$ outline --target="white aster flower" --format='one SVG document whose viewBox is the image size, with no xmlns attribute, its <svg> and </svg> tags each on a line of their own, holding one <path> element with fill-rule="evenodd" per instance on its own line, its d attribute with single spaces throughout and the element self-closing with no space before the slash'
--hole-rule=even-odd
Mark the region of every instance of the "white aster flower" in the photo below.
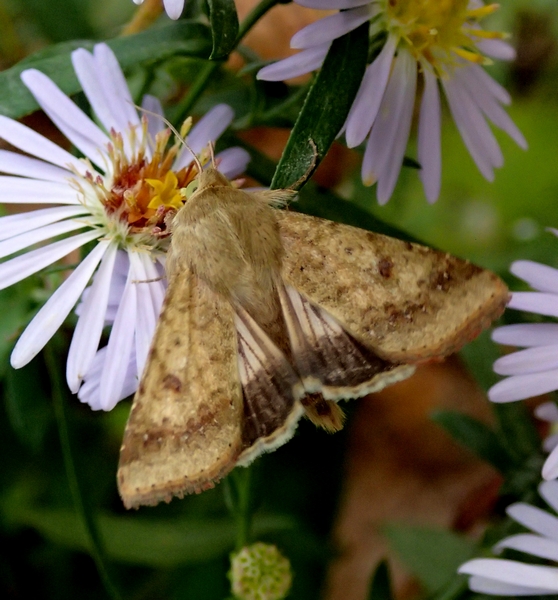
<svg viewBox="0 0 558 600">
<path fill-rule="evenodd" d="M 164 7 L 167 14 L 170 18 L 175 20 L 179 18 L 182 13 L 185 4 L 185 0 L 163 0 Z M 133 0 L 136 5 L 142 4 L 144 0 Z"/>
<path fill-rule="evenodd" d="M 182 190 L 198 175 L 191 154 L 179 140 L 168 146 L 170 133 L 153 113 L 162 114 L 160 103 L 152 97 L 144 98 L 144 107 L 151 112 L 138 116 L 121 69 L 108 45 L 98 44 L 92 54 L 81 48 L 72 53 L 74 71 L 102 127 L 98 126 L 67 97 L 48 77 L 33 68 L 22 72 L 23 81 L 47 115 L 85 158 L 78 158 L 17 121 L 0 115 L 0 137 L 28 155 L 0 150 L 0 186 L 0 202 L 15 204 L 42 204 L 55 206 L 0 218 L 0 258 L 8 256 L 42 242 L 64 235 L 63 239 L 32 249 L 0 264 L 0 290 L 7 287 L 56 262 L 81 247 L 94 242 L 94 247 L 50 298 L 21 335 L 10 357 L 15 369 L 27 364 L 45 345 L 81 298 L 77 324 L 70 347 L 67 365 L 67 383 L 75 394 L 90 371 L 98 374 L 96 395 L 84 394 L 94 408 L 110 409 L 128 393 L 143 368 L 165 292 L 164 260 L 169 241 L 165 218 L 182 206 Z M 197 154 L 222 133 L 234 117 L 231 107 L 219 104 L 201 119 L 189 133 L 188 142 Z M 233 147 L 222 154 L 221 170 L 231 178 L 243 171 L 249 156 L 243 149 Z M 112 324 L 111 336 L 100 358 L 96 354 L 105 324 Z"/>
<path fill-rule="evenodd" d="M 531 596 L 553 594 L 558 594 L 558 566 L 529 564 L 513 560 L 493 558 L 469 560 L 459 568 L 459 573 L 471 575 L 469 586 L 472 591 L 486 594 L 504 596 Z M 525 503 L 516 503 L 507 508 L 508 516 L 533 532 L 514 535 L 504 539 L 495 546 L 494 551 L 499 552 L 505 549 L 511 549 L 558 564 L 558 488 L 558 481 L 543 482 L 539 487 L 539 493 L 553 510 L 554 514 Z"/>
<path fill-rule="evenodd" d="M 304 28 L 292 37 L 291 47 L 303 50 L 295 55 L 263 68 L 258 74 L 259 79 L 276 81 L 295 77 L 320 68 L 333 40 L 370 21 L 370 35 L 373 40 L 385 39 L 382 49 L 368 67 L 343 129 L 349 147 L 359 146 L 368 137 L 362 165 L 362 180 L 368 185 L 378 182 L 377 195 L 380 204 L 387 202 L 393 192 L 402 164 L 411 128 L 418 84 L 422 85 L 418 127 L 418 161 L 421 165 L 420 177 L 429 203 L 439 196 L 441 175 L 441 115 L 439 83 L 443 89 L 456 125 L 475 163 L 485 178 L 492 181 L 494 168 L 502 166 L 503 156 L 486 120 L 504 130 L 524 149 L 527 145 L 525 139 L 502 107 L 511 101 L 509 93 L 487 74 L 481 65 L 487 62 L 486 56 L 502 59 L 512 59 L 515 51 L 503 40 L 504 34 L 483 30 L 478 22 L 497 8 L 495 4 L 485 6 L 480 0 L 441 0 L 437 2 L 422 0 L 295 0 L 298 4 L 313 8 L 341 10 Z"/>
<path fill-rule="evenodd" d="M 489 399 L 494 402 L 502 403 L 515 401 L 532 397 L 558 390 L 558 323 L 543 323 L 515 324 L 501 327 L 493 330 L 492 339 L 497 343 L 525 348 L 500 358 L 494 363 L 494 372 L 508 377 L 493 386 L 488 393 Z M 510 269 L 512 273 L 529 284 L 537 291 L 529 292 L 514 292 L 507 308 L 531 312 L 540 315 L 558 317 L 558 269 L 531 261 L 524 260 L 514 262 Z M 552 440 L 545 442 L 545 449 L 552 450 L 543 467 L 542 475 L 546 479 L 558 478 L 558 450 Z M 539 413 L 545 420 L 550 420 L 552 409 L 539 408 Z"/>
</svg>

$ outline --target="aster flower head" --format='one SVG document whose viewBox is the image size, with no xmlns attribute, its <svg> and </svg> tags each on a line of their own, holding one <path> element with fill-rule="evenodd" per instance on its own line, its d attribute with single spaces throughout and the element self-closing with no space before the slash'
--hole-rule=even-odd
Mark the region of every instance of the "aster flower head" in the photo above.
<svg viewBox="0 0 558 600">
<path fill-rule="evenodd" d="M 494 364 L 494 372 L 507 377 L 490 388 L 488 394 L 491 401 L 499 403 L 511 402 L 536 396 L 558 390 L 558 322 L 541 322 L 508 325 L 495 329 L 492 335 L 494 341 L 501 344 L 519 347 L 523 349 L 499 358 Z M 507 308 L 525 311 L 544 316 L 558 317 L 558 270 L 549 266 L 531 261 L 524 260 L 514 262 L 510 269 L 513 274 L 527 283 L 537 291 L 514 292 Z M 554 479 L 558 477 L 558 450 L 551 440 L 545 443 L 545 449 L 551 452 L 544 465 L 542 473 L 545 479 Z M 538 408 L 541 417 L 549 421 L 558 421 L 558 413 L 555 420 L 550 417 L 555 413 L 552 409 Z"/>
<path fill-rule="evenodd" d="M 524 596 L 553 595 L 558 594 L 558 482 L 543 482 L 539 487 L 539 492 L 553 512 L 545 510 L 523 503 L 516 503 L 507 508 L 507 512 L 510 517 L 531 531 L 531 533 L 523 533 L 508 537 L 498 543 L 493 550 L 498 553 L 506 549 L 510 549 L 552 562 L 550 564 L 532 564 L 532 557 L 527 564 L 516 560 L 493 558 L 482 558 L 468 561 L 459 568 L 460 573 L 471 575 L 469 582 L 470 589 L 475 592 L 499 596 Z"/>
<path fill-rule="evenodd" d="M 170 18 L 175 20 L 179 18 L 182 13 L 185 4 L 185 0 L 163 0 L 164 7 L 167 14 Z M 143 0 L 133 0 L 135 4 L 140 5 L 145 1 Z"/>
<path fill-rule="evenodd" d="M 0 115 L 0 137 L 29 156 L 0 150 L 0 170 L 8 175 L 0 176 L 0 202 L 16 204 L 46 204 L 55 206 L 0 218 L 0 257 L 6 257 L 41 242 L 64 235 L 68 236 L 0 263 L 0 290 L 7 287 L 48 266 L 89 243 L 93 248 L 49 299 L 21 335 L 11 355 L 12 367 L 19 368 L 28 363 L 46 344 L 80 299 L 77 324 L 68 354 L 67 381 L 72 392 L 77 392 L 85 377 L 96 377 L 84 399 L 95 408 L 109 409 L 134 389 L 144 365 L 165 292 L 164 269 L 165 252 L 169 244 L 168 220 L 185 199 L 185 189 L 198 174 L 192 154 L 179 139 L 173 143 L 159 116 L 162 112 L 159 101 L 151 97 L 144 98 L 145 114 L 138 115 L 119 64 L 109 47 L 99 43 L 92 53 L 80 48 L 71 54 L 75 73 L 101 126 L 92 121 L 44 74 L 34 69 L 22 72 L 22 80 L 50 119 L 84 157 L 80 159 L 18 122 Z M 182 129 L 193 151 L 208 159 L 204 148 L 224 131 L 234 116 L 228 105 L 217 105 L 192 128 L 190 119 Z M 221 172 L 233 178 L 244 170 L 249 156 L 242 148 L 231 148 L 216 157 Z M 104 325 L 113 324 L 107 347 L 97 354 Z"/>
<path fill-rule="evenodd" d="M 418 161 L 421 165 L 420 176 L 428 202 L 434 202 L 439 195 L 441 175 L 441 108 L 439 83 L 445 93 L 451 112 L 465 144 L 478 168 L 486 179 L 493 181 L 493 169 L 503 165 L 503 155 L 486 120 L 504 130 L 523 148 L 527 148 L 525 139 L 502 107 L 511 101 L 509 94 L 484 71 L 483 66 L 489 58 L 512 59 L 515 51 L 503 40 L 505 34 L 481 29 L 480 21 L 498 7 L 494 4 L 485 5 L 479 0 L 442 0 L 438 2 L 422 0 L 294 0 L 300 5 L 313 8 L 341 10 L 306 27 L 292 37 L 291 46 L 302 52 L 264 68 L 257 74 L 260 79 L 275 81 L 295 77 L 319 68 L 322 64 L 333 40 L 369 21 L 371 42 L 382 47 L 367 68 L 343 129 L 348 147 L 355 147 L 366 141 L 361 174 L 366 185 L 378 184 L 377 197 L 381 204 L 387 202 L 395 188 L 409 138 L 418 88 L 422 88 L 418 124 Z"/>
</svg>

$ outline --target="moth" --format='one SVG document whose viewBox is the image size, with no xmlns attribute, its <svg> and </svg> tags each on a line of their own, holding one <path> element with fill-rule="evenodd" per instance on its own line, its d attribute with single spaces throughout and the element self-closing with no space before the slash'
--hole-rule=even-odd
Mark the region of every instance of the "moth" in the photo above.
<svg viewBox="0 0 558 600">
<path fill-rule="evenodd" d="M 343 417 L 338 400 L 364 396 L 410 376 L 417 364 L 453 353 L 501 314 L 509 297 L 507 287 L 495 274 L 445 253 L 349 226 L 273 207 L 290 199 L 294 192 L 287 190 L 248 192 L 235 188 L 213 167 L 200 173 L 198 187 L 172 220 L 172 239 L 166 263 L 168 287 L 146 368 L 139 384 L 124 435 L 117 478 L 120 493 L 126 508 L 153 504 L 210 488 L 237 465 L 246 466 L 262 453 L 272 451 L 290 439 L 302 415 L 329 431 L 341 429 Z"/>
</svg>

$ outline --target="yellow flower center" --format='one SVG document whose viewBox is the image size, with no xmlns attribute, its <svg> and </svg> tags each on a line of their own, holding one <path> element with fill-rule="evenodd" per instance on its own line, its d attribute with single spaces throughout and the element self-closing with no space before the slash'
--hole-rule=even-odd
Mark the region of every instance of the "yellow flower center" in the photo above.
<svg viewBox="0 0 558 600">
<path fill-rule="evenodd" d="M 451 54 L 455 54 L 467 60 L 478 63 L 484 63 L 488 60 L 483 56 L 477 47 L 477 42 L 482 39 L 502 39 L 507 36 L 503 33 L 483 30 L 477 25 L 486 16 L 497 10 L 498 4 L 492 4 L 469 10 L 470 0 L 386 0 L 386 11 L 388 19 L 388 29 L 404 42 L 417 60 L 425 59 L 434 66 L 440 75 L 443 71 L 443 67 L 454 62 Z"/>
</svg>

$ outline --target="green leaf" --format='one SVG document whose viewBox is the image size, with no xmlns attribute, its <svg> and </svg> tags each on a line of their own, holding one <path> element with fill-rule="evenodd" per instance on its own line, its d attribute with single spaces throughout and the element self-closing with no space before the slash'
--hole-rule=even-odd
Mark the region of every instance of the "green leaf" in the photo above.
<svg viewBox="0 0 558 600">
<path fill-rule="evenodd" d="M 332 44 L 321 69 L 307 96 L 278 165 L 271 187 L 277 189 L 293 187 L 298 188 L 315 169 L 326 154 L 343 125 L 357 92 L 364 73 L 368 48 L 368 22 L 358 28 L 335 40 Z"/>
<path fill-rule="evenodd" d="M 369 600 L 394 600 L 389 574 L 387 562 L 383 560 L 378 566 L 373 576 L 371 584 L 370 591 L 368 596 Z"/>
<path fill-rule="evenodd" d="M 383 530 L 389 542 L 407 568 L 424 584 L 428 592 L 433 593 L 448 585 L 456 575 L 457 568 L 464 562 L 471 558 L 475 552 L 474 544 L 452 532 L 427 528 L 391 524 Z"/>
<path fill-rule="evenodd" d="M 104 514 L 97 517 L 97 521 L 107 556 L 116 561 L 153 567 L 172 567 L 182 564 L 192 564 L 222 556 L 234 548 L 237 527 L 233 520 L 221 518 L 206 519 L 178 518 L 163 520 L 145 519 L 137 515 L 122 517 Z M 12 523 L 32 527 L 53 542 L 68 548 L 85 552 L 89 550 L 83 524 L 76 514 L 68 510 L 38 509 L 15 506 L 6 516 Z M 253 519 L 254 533 L 258 536 L 294 528 L 295 524 L 290 518 L 277 515 L 268 515 Z"/>
<path fill-rule="evenodd" d="M 217 60 L 226 58 L 235 47 L 239 29 L 239 24 L 238 17 L 234 0 L 208 0 L 210 15 L 209 14 L 213 39 L 213 48 L 210 56 L 210 60 Z"/>
<path fill-rule="evenodd" d="M 9 69 L 0 73 L 0 114 L 15 118 L 20 118 L 40 108 L 19 77 L 24 69 L 35 68 L 49 76 L 66 94 L 70 95 L 80 91 L 81 87 L 75 75 L 71 62 L 70 53 L 80 46 L 91 50 L 95 44 L 90 41 L 73 41 L 56 45 L 33 55 Z M 144 63 L 164 60 L 176 55 L 206 57 L 210 50 L 210 31 L 208 27 L 198 22 L 180 21 L 163 27 L 152 29 L 133 36 L 117 38 L 107 42 L 115 54 L 123 70 Z"/>
<path fill-rule="evenodd" d="M 494 403 L 493 408 L 499 423 L 499 427 L 503 439 L 507 447 L 511 453 L 520 459 L 527 459 L 540 453 L 541 441 L 529 412 L 523 403 L 519 402 L 500 404 Z"/>
<path fill-rule="evenodd" d="M 442 427 L 457 441 L 479 457 L 493 466 L 499 471 L 504 474 L 510 471 L 514 464 L 514 459 L 502 444 L 497 433 L 485 424 L 467 415 L 452 411 L 436 411 L 431 415 L 432 420 Z"/>
</svg>

